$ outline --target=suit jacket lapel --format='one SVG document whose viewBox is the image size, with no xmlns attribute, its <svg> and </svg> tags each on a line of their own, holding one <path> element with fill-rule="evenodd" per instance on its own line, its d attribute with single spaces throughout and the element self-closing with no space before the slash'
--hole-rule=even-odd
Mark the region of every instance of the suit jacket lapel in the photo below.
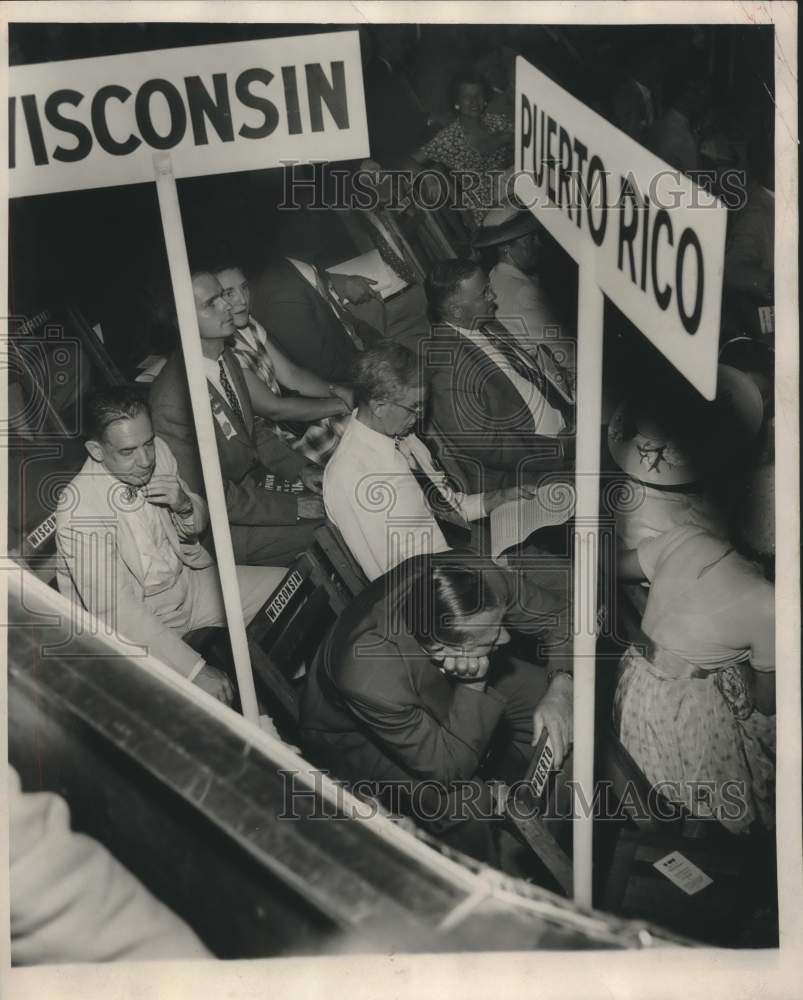
<svg viewBox="0 0 803 1000">
<path fill-rule="evenodd" d="M 212 383 L 207 380 L 208 390 L 212 412 L 216 425 L 216 433 L 221 434 L 224 441 L 228 442 L 239 439 L 244 446 L 250 447 L 251 437 L 251 432 L 239 415 L 233 410 L 225 396 Z M 253 419 L 249 400 L 247 405 L 241 394 L 241 385 L 237 383 L 238 396 L 243 407 L 243 416 L 250 419 L 253 427 Z"/>
<path fill-rule="evenodd" d="M 513 404 L 517 413 L 521 408 L 521 398 L 518 391 L 504 370 L 495 363 L 492 369 L 492 377 L 483 379 L 482 384 L 491 395 L 495 418 L 509 409 L 509 400 L 517 401 Z M 463 355 L 457 364 L 461 368 L 465 365 L 468 370 L 474 372 L 488 370 L 489 358 L 481 348 L 466 338 L 458 334 L 462 343 Z M 530 430 L 534 430 L 534 423 L 528 409 L 526 410 L 530 425 Z M 520 427 L 516 430 L 525 430 Z"/>
</svg>

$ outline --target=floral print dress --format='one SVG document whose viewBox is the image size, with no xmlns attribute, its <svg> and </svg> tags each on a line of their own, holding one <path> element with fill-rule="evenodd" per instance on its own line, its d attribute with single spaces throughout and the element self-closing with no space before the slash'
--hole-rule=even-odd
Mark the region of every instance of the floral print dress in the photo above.
<svg viewBox="0 0 803 1000">
<path fill-rule="evenodd" d="M 474 147 L 458 119 L 441 130 L 420 149 L 427 158 L 443 163 L 452 173 L 471 172 L 477 176 L 471 185 L 464 185 L 465 207 L 469 208 L 476 223 L 480 223 L 487 210 L 498 203 L 496 176 L 513 164 L 514 150 L 512 142 L 486 154 Z M 490 133 L 510 132 L 514 127 L 512 122 L 502 115 L 487 113 L 481 117 L 482 126 Z"/>
<path fill-rule="evenodd" d="M 774 671 L 774 589 L 757 567 L 738 554 L 727 542 L 688 524 L 643 541 L 637 548 L 639 561 L 651 585 L 641 628 L 652 644 L 647 651 L 631 645 L 622 658 L 614 705 L 614 722 L 621 741 L 649 780 L 672 801 L 683 804 L 696 816 L 712 816 L 733 833 L 746 833 L 757 820 L 765 829 L 774 826 L 775 716 L 765 716 L 738 700 L 739 672 L 748 662 L 755 671 Z"/>
</svg>

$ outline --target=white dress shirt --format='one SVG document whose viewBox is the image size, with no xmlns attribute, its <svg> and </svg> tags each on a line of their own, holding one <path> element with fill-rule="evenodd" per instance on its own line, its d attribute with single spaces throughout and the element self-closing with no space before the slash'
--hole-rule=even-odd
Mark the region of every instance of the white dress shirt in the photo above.
<svg viewBox="0 0 803 1000">
<path fill-rule="evenodd" d="M 496 300 L 496 318 L 508 328 L 520 347 L 530 355 L 536 353 L 539 343 L 554 344 L 556 339 L 546 331 L 561 327 L 536 276 L 526 274 L 514 265 L 506 261 L 500 261 L 489 272 L 489 281 Z"/>
<path fill-rule="evenodd" d="M 454 328 L 485 353 L 494 364 L 502 370 L 524 402 L 531 414 L 534 422 L 534 430 L 537 435 L 555 437 L 564 429 L 566 424 L 560 411 L 552 406 L 534 384 L 521 376 L 513 369 L 504 354 L 480 331 L 476 329 L 471 330 L 456 326 Z"/>
<path fill-rule="evenodd" d="M 438 486 L 444 475 L 437 470 L 427 447 L 414 435 L 409 435 L 397 444 L 396 440 L 373 430 L 357 419 L 356 410 L 349 421 L 339 446 L 324 469 L 323 497 L 327 515 L 339 530 L 352 553 L 369 579 L 373 580 L 404 560 L 421 553 L 447 551 L 449 546 L 411 468 L 412 462 Z M 458 493 L 453 495 L 453 508 L 467 521 L 477 520 L 485 514 L 482 494 L 467 496 Z"/>
</svg>

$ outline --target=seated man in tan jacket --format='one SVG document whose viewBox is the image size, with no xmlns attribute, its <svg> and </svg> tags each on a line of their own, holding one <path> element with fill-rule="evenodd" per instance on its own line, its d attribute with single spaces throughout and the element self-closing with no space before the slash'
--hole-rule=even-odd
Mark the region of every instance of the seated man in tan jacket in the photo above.
<svg viewBox="0 0 803 1000">
<path fill-rule="evenodd" d="M 230 702 L 233 693 L 227 677 L 204 661 L 181 637 L 196 629 L 226 624 L 217 568 L 197 539 L 208 523 L 207 504 L 178 477 L 176 461 L 168 446 L 154 434 L 148 405 L 133 391 L 118 385 L 90 396 L 85 408 L 87 461 L 62 495 L 56 517 L 56 541 L 61 560 L 58 576 L 59 589 L 74 600 L 77 615 L 81 607 L 145 654 L 152 654 L 221 701 Z M 244 618 L 247 624 L 281 581 L 284 571 L 278 567 L 239 567 L 237 571 Z"/>
</svg>

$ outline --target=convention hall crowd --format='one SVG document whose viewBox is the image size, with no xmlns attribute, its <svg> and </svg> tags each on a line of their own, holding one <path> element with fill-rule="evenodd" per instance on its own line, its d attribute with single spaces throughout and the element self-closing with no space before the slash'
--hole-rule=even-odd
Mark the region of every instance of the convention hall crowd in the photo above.
<svg viewBox="0 0 803 1000">
<path fill-rule="evenodd" d="M 344 198 L 331 205 L 331 171 L 288 167 L 270 217 L 274 236 L 266 246 L 257 217 L 263 210 L 240 193 L 205 213 L 201 188 L 183 193 L 198 331 L 245 628 L 293 597 L 287 576 L 303 564 L 345 599 L 304 660 L 280 671 L 254 668 L 263 727 L 339 780 L 364 789 L 451 849 L 551 888 L 550 876 L 508 815 L 508 790 L 530 774 L 535 747 L 548 737 L 559 800 L 572 773 L 574 523 L 570 506 L 500 544 L 504 517 L 572 494 L 578 419 L 577 267 L 513 191 L 516 56 L 523 55 L 624 133 L 721 200 L 728 208 L 716 400 L 707 402 L 610 303 L 606 303 L 599 531 L 611 544 L 600 548 L 597 720 L 634 772 L 692 820 L 771 856 L 775 816 L 773 119 L 761 87 L 743 69 L 742 50 L 705 27 L 680 27 L 624 36 L 598 31 L 589 43 L 567 31 L 493 25 L 485 30 L 378 25 L 360 29 L 371 157 L 349 164 Z M 55 547 L 53 587 L 215 699 L 241 711 L 232 658 L 208 637 L 226 624 L 202 464 L 168 273 L 163 272 L 110 304 L 69 314 L 82 333 L 64 379 L 52 379 L 37 411 L 37 380 L 61 363 L 44 340 L 41 367 L 21 365 L 10 373 L 10 428 L 19 441 L 34 442 L 42 419 L 63 425 L 80 413 L 80 439 L 64 452 L 68 487 L 51 508 L 11 504 L 12 541 L 25 562 Z M 129 954 L 203 954 L 205 948 L 157 902 L 129 898 L 147 912 Z M 67 828 L 65 817 L 28 808 L 18 844 L 48 854 Z M 32 917 L 16 956 L 21 963 L 49 949 Z M 42 868 L 22 857 L 26 899 L 36 899 Z M 107 927 L 96 940 L 95 958 L 126 952 Z"/>
</svg>

